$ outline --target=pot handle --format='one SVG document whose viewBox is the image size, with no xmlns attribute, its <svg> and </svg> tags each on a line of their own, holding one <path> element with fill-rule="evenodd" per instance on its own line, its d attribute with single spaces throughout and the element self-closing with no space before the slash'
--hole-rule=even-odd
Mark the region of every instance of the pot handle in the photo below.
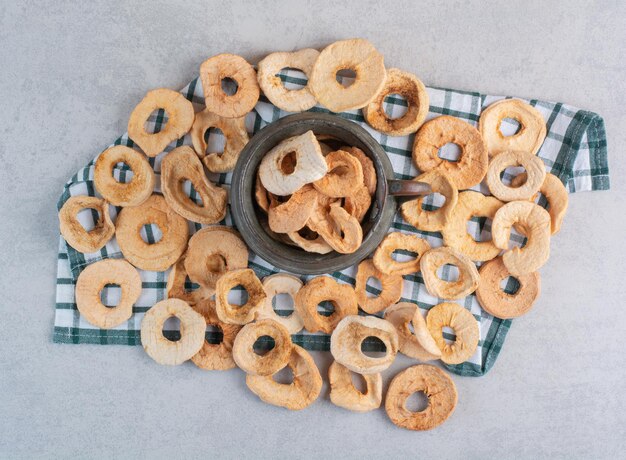
<svg viewBox="0 0 626 460">
<path fill-rule="evenodd" d="M 424 196 L 433 193 L 431 186 L 426 183 L 413 180 L 387 180 L 389 195 L 396 196 Z"/>
</svg>

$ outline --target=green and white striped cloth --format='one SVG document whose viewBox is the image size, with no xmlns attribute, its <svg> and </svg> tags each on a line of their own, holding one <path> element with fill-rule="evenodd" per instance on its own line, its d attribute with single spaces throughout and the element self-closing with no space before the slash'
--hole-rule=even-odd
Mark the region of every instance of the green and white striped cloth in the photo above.
<svg viewBox="0 0 626 460">
<path fill-rule="evenodd" d="M 609 176 L 604 121 L 597 114 L 560 103 L 526 100 L 541 112 L 547 123 L 547 137 L 538 154 L 544 160 L 547 170 L 560 178 L 571 192 L 609 189 Z M 101 330 L 91 325 L 81 317 L 76 308 L 74 290 L 77 277 L 85 266 L 101 259 L 123 257 L 115 238 L 97 253 L 82 254 L 69 247 L 61 236 L 59 247 L 54 341 L 62 343 L 82 343 L 140 345 L 140 326 L 144 313 L 158 301 L 164 299 L 168 272 L 140 271 L 143 284 L 142 294 L 134 307 L 134 314 L 127 322 L 112 330 Z M 482 310 L 472 294 L 458 303 L 473 313 L 480 326 L 480 340 L 475 354 L 464 364 L 445 366 L 458 375 L 478 376 L 485 374 L 493 365 L 502 347 L 512 321 L 496 319 Z M 428 88 L 430 99 L 429 119 L 442 115 L 453 115 L 476 126 L 482 110 L 503 97 L 437 88 Z M 411 148 L 414 136 L 392 137 L 377 132 L 365 123 L 361 110 L 338 114 L 366 128 L 388 153 L 397 179 L 409 179 L 419 175 L 411 160 Z M 58 202 L 59 209 L 70 196 L 81 195 L 97 196 L 93 181 L 94 159 L 69 179 Z M 416 303 L 424 312 L 441 301 L 426 291 L 420 274 L 405 275 L 402 300 Z M 252 135 L 279 118 L 289 115 L 262 98 L 246 119 L 248 132 Z M 304 330 L 293 336 L 294 342 L 310 350 L 329 350 L 329 335 L 313 334 Z M 397 214 L 391 231 L 419 234 L 434 247 L 443 244 L 439 233 L 417 231 Z M 203 94 L 200 79 L 195 79 L 180 92 L 193 103 L 197 111 L 203 109 Z M 249 264 L 261 278 L 280 271 L 251 252 Z M 306 78 L 298 71 L 289 70 L 280 74 L 287 87 L 294 89 L 306 84 Z M 475 237 L 488 238 L 490 228 L 484 219 L 473 218 L 468 231 Z M 403 99 L 391 96 L 385 102 L 388 113 L 399 115 L 407 108 Z M 340 282 L 354 285 L 356 266 L 330 274 Z M 98 215 L 87 211 L 78 216 L 84 225 L 92 227 Z M 113 172 L 120 181 L 129 181 L 131 173 L 123 165 Z M 163 110 L 148 121 L 157 130 L 166 121 Z M 229 186 L 232 177 L 230 173 L 210 176 L 211 180 Z M 106 287 L 102 297 L 111 303 L 119 293 L 119 289 Z M 166 152 L 178 146 L 192 144 L 188 135 L 167 147 Z M 143 236 L 149 241 L 157 237 L 158 229 L 147 227 Z M 134 147 L 133 143 L 125 133 L 113 143 Z M 163 153 L 150 161 L 158 175 Z M 214 342 L 221 339 L 220 332 L 207 332 L 207 340 Z M 210 135 L 209 144 L 224 142 L 218 133 Z M 222 224 L 233 226 L 231 216 L 228 212 Z M 374 294 L 380 292 L 375 285 L 368 284 L 367 290 Z M 111 206 L 111 216 L 114 222 L 119 209 Z M 200 224 L 189 223 L 192 232 L 202 228 Z M 438 203 L 429 198 L 427 204 L 436 208 Z M 324 108 L 317 106 L 310 111 L 327 112 Z M 489 193 L 482 184 L 475 189 Z M 454 274 L 450 271 L 444 271 L 444 279 Z M 167 335 L 175 336 L 178 332 L 165 330 Z M 195 199 L 195 191 L 188 189 L 190 196 Z M 276 310 L 285 310 L 285 306 L 277 305 Z M 160 192 L 159 180 L 154 191 Z M 520 244 L 522 240 L 518 234 L 515 238 Z M 454 338 L 453 334 L 446 334 L 446 338 Z M 312 277 L 302 276 L 304 282 Z M 549 262 L 544 270 L 551 270 Z M 376 349 L 376 344 L 370 344 L 371 349 Z"/>
</svg>

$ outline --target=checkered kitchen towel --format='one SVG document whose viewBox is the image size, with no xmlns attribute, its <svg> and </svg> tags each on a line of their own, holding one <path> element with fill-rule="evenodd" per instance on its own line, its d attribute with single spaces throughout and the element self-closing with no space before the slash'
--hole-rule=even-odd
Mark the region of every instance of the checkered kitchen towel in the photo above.
<svg viewBox="0 0 626 460">
<path fill-rule="evenodd" d="M 606 137 L 603 119 L 596 114 L 559 103 L 528 100 L 544 115 L 548 131 L 547 138 L 538 154 L 545 162 L 547 169 L 563 181 L 570 192 L 609 189 Z M 61 237 L 59 248 L 54 342 L 140 345 L 140 326 L 144 313 L 156 302 L 164 299 L 168 272 L 140 271 L 144 289 L 134 308 L 134 315 L 125 323 L 114 329 L 102 330 L 91 325 L 80 316 L 75 304 L 74 289 L 77 277 L 85 266 L 103 258 L 123 258 L 115 238 L 97 253 L 82 254 L 69 247 Z M 480 340 L 475 354 L 464 364 L 446 366 L 449 370 L 460 375 L 477 376 L 485 374 L 493 365 L 501 349 L 512 321 L 496 319 L 483 310 L 472 295 L 457 302 L 471 311 L 480 324 Z M 430 99 L 429 119 L 445 114 L 458 117 L 476 126 L 482 110 L 502 97 L 437 88 L 428 88 Z M 409 179 L 419 175 L 411 160 L 411 148 L 414 136 L 390 137 L 373 130 L 364 121 L 360 110 L 339 114 L 368 130 L 388 153 L 397 179 Z M 71 195 L 97 195 L 93 182 L 93 160 L 68 180 L 58 204 L 59 209 Z M 425 312 L 440 301 L 425 290 L 421 274 L 405 275 L 402 300 L 414 302 Z M 254 134 L 279 118 L 289 115 L 262 98 L 246 120 L 249 133 Z M 310 350 L 329 350 L 329 335 L 302 332 L 293 336 L 294 342 Z M 441 234 L 419 231 L 404 221 L 397 213 L 391 230 L 418 234 L 434 247 L 442 245 Z M 195 79 L 180 92 L 194 104 L 197 111 L 203 109 L 203 94 L 200 79 Z M 251 252 L 249 264 L 260 278 L 280 271 Z M 289 70 L 281 75 L 287 87 L 294 89 L 307 84 L 302 72 Z M 470 230 L 474 237 L 488 238 L 490 230 L 484 219 L 472 218 Z M 391 95 L 386 102 L 388 113 L 398 115 L 407 109 L 404 100 Z M 356 267 L 329 274 L 341 282 L 354 285 Z M 149 120 L 156 130 L 167 120 L 162 110 Z M 105 288 L 103 295 L 106 303 L 119 295 L 119 288 Z M 121 164 L 115 173 L 119 181 L 129 181 L 129 171 Z M 211 176 L 212 181 L 229 186 L 231 173 Z M 80 218 L 85 226 L 93 225 L 95 216 L 86 210 Z M 180 145 L 191 145 L 188 135 L 167 147 L 166 152 Z M 149 241 L 157 237 L 158 229 L 147 227 L 143 236 Z M 133 143 L 125 133 L 113 143 L 134 147 Z M 207 332 L 207 340 L 214 342 L 221 339 L 219 332 Z M 150 161 L 158 175 L 162 154 Z M 209 143 L 220 142 L 220 133 L 210 136 Z M 374 285 L 368 285 L 369 292 L 376 294 L 381 291 Z M 232 220 L 229 212 L 222 223 L 231 226 Z M 111 206 L 111 216 L 114 221 L 119 208 Z M 200 224 L 189 223 L 192 232 L 200 228 Z M 429 200 L 428 204 L 436 208 L 439 203 Z M 311 110 L 321 112 L 327 111 L 318 106 Z M 275 309 L 287 311 L 285 306 L 277 305 Z M 177 332 L 172 330 L 165 333 L 175 337 Z M 190 196 L 195 198 L 195 191 L 188 189 Z M 444 278 L 452 276 L 452 272 L 444 272 Z M 548 262 L 544 270 L 553 269 Z M 476 190 L 488 191 L 483 185 Z M 447 334 L 446 338 L 453 339 L 453 334 Z M 312 277 L 301 277 L 305 282 Z M 523 240 L 517 235 L 518 244 Z M 507 289 L 515 289 L 511 284 Z"/>
</svg>

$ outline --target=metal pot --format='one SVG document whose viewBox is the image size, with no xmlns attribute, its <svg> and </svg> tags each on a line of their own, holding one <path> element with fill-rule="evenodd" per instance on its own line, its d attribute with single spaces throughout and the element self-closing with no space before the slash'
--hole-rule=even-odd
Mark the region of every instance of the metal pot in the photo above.
<svg viewBox="0 0 626 460">
<path fill-rule="evenodd" d="M 418 196 L 432 193 L 429 185 L 420 182 L 395 180 L 393 169 L 385 151 L 367 131 L 357 124 L 335 115 L 307 112 L 285 117 L 271 124 L 254 135 L 242 151 L 233 173 L 231 188 L 231 212 L 236 226 L 249 248 L 259 256 L 275 266 L 296 274 L 314 274 L 333 273 L 360 262 L 376 249 L 390 228 L 396 211 L 396 201 L 393 196 Z M 254 197 L 254 191 L 257 169 L 264 155 L 284 139 L 302 134 L 310 130 L 317 134 L 332 136 L 345 145 L 358 147 L 372 160 L 377 174 L 377 186 L 372 205 L 362 224 L 364 237 L 361 245 L 356 252 L 349 254 L 340 254 L 333 251 L 325 255 L 308 252 L 279 240 L 269 232 L 265 217 L 256 204 Z"/>
</svg>

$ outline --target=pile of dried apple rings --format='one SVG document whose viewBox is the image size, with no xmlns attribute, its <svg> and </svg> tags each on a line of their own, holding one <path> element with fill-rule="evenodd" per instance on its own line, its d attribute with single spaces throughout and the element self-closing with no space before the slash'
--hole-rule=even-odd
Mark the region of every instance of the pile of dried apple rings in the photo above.
<svg viewBox="0 0 626 460">
<path fill-rule="evenodd" d="M 95 253 L 115 236 L 125 259 L 103 259 L 84 268 L 76 283 L 76 303 L 81 315 L 90 323 L 106 330 L 127 322 L 143 289 L 138 270 L 168 271 L 167 298 L 147 310 L 141 325 L 141 340 L 146 353 L 160 364 L 177 365 L 190 360 L 203 370 L 224 370 L 238 367 L 245 371 L 247 386 L 265 402 L 297 411 L 310 405 L 320 394 L 323 378 L 309 353 L 292 342 L 291 335 L 303 330 L 331 334 L 330 401 L 352 411 L 369 411 L 382 406 L 382 372 L 390 366 L 398 351 L 416 360 L 459 364 L 473 356 L 479 341 L 479 324 L 470 312 L 453 301 L 475 293 L 482 309 L 499 318 L 515 318 L 528 312 L 540 293 L 539 268 L 549 259 L 550 237 L 559 231 L 569 200 L 561 180 L 546 171 L 542 160 L 536 155 L 546 135 L 546 123 L 536 108 L 512 98 L 493 103 L 481 115 L 478 128 L 452 116 L 440 116 L 425 122 L 429 106 L 428 93 L 420 80 L 405 71 L 385 68 L 382 55 L 365 39 L 336 41 L 320 52 L 312 49 L 272 53 L 259 62 L 256 70 L 240 56 L 224 53 L 208 59 L 199 67 L 207 107 L 196 114 L 191 103 L 176 91 L 161 88 L 148 92 L 131 114 L 128 125 L 129 137 L 139 149 L 114 145 L 100 154 L 94 166 L 94 184 L 101 197 L 73 196 L 66 201 L 59 214 L 61 232 L 68 244 L 81 253 Z M 235 230 L 218 224 L 226 214 L 229 192 L 208 180 L 206 172 L 230 172 L 248 139 L 244 119 L 258 101 L 261 90 L 273 105 L 290 112 L 306 111 L 319 103 L 334 112 L 360 109 L 371 127 L 392 137 L 415 133 L 413 161 L 422 174 L 415 178 L 445 197 L 445 204 L 434 210 L 423 209 L 424 197 L 403 203 L 401 216 L 418 230 L 442 233 L 444 245 L 436 248 L 415 234 L 390 232 L 370 259 L 360 262 L 354 287 L 327 276 L 314 277 L 305 284 L 296 276 L 281 272 L 260 280 L 248 266 L 248 248 Z M 355 146 L 331 147 L 311 131 L 281 143 L 266 155 L 259 169 L 255 196 L 260 208 L 267 212 L 270 229 L 308 251 L 349 253 L 357 249 L 362 239 L 360 222 L 369 208 L 377 177 L 370 160 Z M 441 424 L 453 413 L 457 400 L 456 385 L 442 369 L 431 364 L 417 364 L 395 375 L 387 390 L 384 407 L 393 423 L 412 430 L 428 430 Z M 415 303 L 400 302 L 404 276 L 419 272 L 429 293 L 443 301 L 431 308 L 425 318 Z M 194 147 L 180 146 L 162 157 L 160 194 L 155 192 L 155 174 L 147 159 L 163 152 L 166 146 L 190 132 Z M 299 91 L 286 89 L 277 73 L 285 67 L 302 70 L 309 83 Z M 491 240 L 477 241 L 468 234 L 466 224 L 473 217 L 491 218 Z M 382 107 L 389 94 L 400 94 L 409 107 L 402 117 L 391 118 Z M 158 108 L 169 114 L 166 126 L 155 134 L 145 131 L 146 119 Z M 223 152 L 207 152 L 206 131 L 218 127 L 226 138 Z M 273 308 L 273 298 L 281 293 L 291 296 L 295 307 L 290 316 L 279 316 Z M 115 307 L 104 306 L 99 295 L 109 283 L 121 286 L 121 299 Z M 406 409 L 406 398 L 421 390 L 430 400 L 427 408 L 417 413 Z M 173 315 L 180 320 L 181 339 L 172 342 L 163 335 L 163 323 Z M 382 356 L 371 357 L 362 351 L 362 343 L 371 336 L 381 340 L 386 350 Z M 87 232 L 76 217 L 82 209 L 94 209 L 100 216 L 95 228 Z M 158 224 L 164 234 L 158 242 L 148 245 L 139 234 L 145 224 Z M 456 162 L 439 158 L 439 148 L 452 141 L 462 150 Z M 111 174 L 118 163 L 124 163 L 134 172 L 130 183 L 117 182 Z M 227 294 L 239 285 L 249 294 L 244 305 L 231 305 Z M 216 345 L 204 340 L 207 324 L 221 329 L 224 339 Z M 336 81 L 336 73 L 344 68 L 356 72 L 353 84 L 346 87 Z M 504 119 L 515 119 L 522 129 L 507 137 L 499 129 Z M 458 279 L 445 282 L 437 273 L 446 264 L 458 268 Z M 275 346 L 263 355 L 254 351 L 259 338 L 272 337 Z M 525 169 L 507 185 L 501 180 L 504 169 L 519 166 Z M 508 248 L 512 228 L 528 240 L 522 248 Z M 514 295 L 503 292 L 500 283 L 511 276 L 520 284 Z M 279 383 L 272 377 L 287 366 L 293 373 L 292 383 Z M 370 277 L 380 280 L 380 293 L 373 298 L 365 288 Z M 236 80 L 237 92 L 228 95 L 221 87 L 225 76 Z M 181 184 L 190 180 L 202 203 L 190 199 Z M 352 384 L 351 372 L 362 375 L 366 389 L 361 391 Z M 318 305 L 326 300 L 334 306 L 331 315 L 319 314 Z M 189 238 L 188 221 L 207 225 Z M 491 195 L 468 190 L 485 180 Z M 399 249 L 416 257 L 399 262 L 393 254 Z M 456 331 L 455 342 L 444 341 L 443 328 Z M 114 223 L 110 218 L 109 205 L 122 207 Z M 548 200 L 549 211 L 535 204 L 540 193 Z M 187 278 L 200 287 L 189 292 L 185 287 Z"/>
</svg>

